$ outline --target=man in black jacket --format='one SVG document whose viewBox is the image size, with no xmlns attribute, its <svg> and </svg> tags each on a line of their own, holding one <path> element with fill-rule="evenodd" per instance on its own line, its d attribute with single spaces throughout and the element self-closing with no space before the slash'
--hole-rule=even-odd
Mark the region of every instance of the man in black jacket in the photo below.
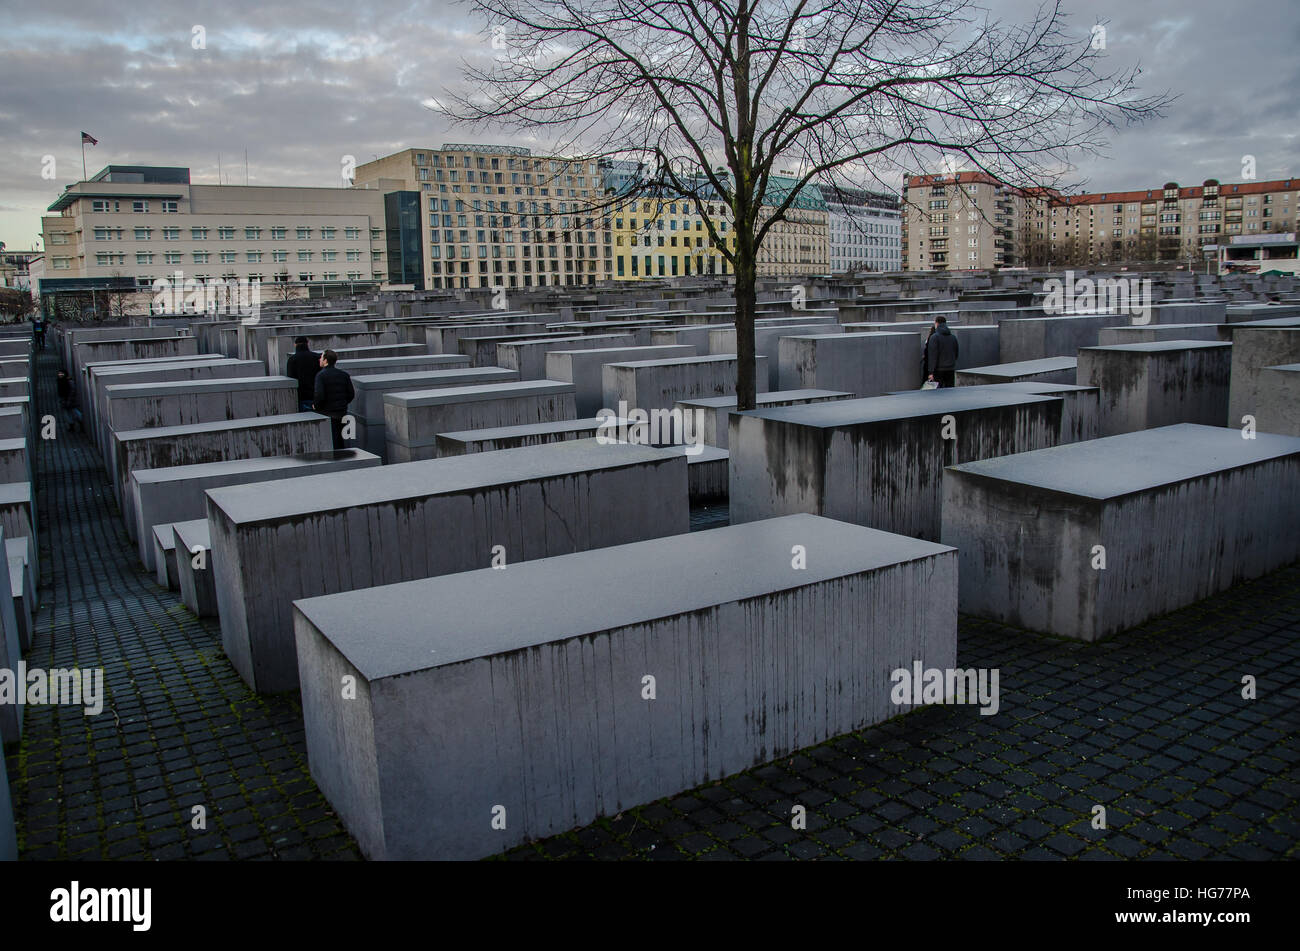
<svg viewBox="0 0 1300 951">
<path fill-rule="evenodd" d="M 331 349 L 326 349 L 319 359 L 320 370 L 314 380 L 314 397 L 312 408 L 317 412 L 330 417 L 333 446 L 335 450 L 343 449 L 342 422 L 348 407 L 355 397 L 355 391 L 349 375 L 336 367 L 337 353 Z"/>
<path fill-rule="evenodd" d="M 295 352 L 288 357 L 286 375 L 298 381 L 298 389 L 299 411 L 304 412 L 311 411 L 315 392 L 315 379 L 321 368 L 320 355 L 310 350 L 306 336 L 298 336 L 295 340 Z"/>
<path fill-rule="evenodd" d="M 928 380 L 937 382 L 940 388 L 947 388 L 955 386 L 955 370 L 959 352 L 959 345 L 956 337 L 948 327 L 944 316 L 940 315 L 935 318 L 935 330 L 926 343 L 926 368 L 928 372 Z"/>
</svg>

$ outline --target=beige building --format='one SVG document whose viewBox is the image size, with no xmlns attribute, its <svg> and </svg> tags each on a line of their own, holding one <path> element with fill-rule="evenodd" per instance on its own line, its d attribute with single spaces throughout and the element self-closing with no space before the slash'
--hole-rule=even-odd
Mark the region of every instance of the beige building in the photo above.
<svg viewBox="0 0 1300 951">
<path fill-rule="evenodd" d="M 1024 195 L 982 173 L 958 172 L 953 174 L 909 176 L 905 179 L 903 191 L 901 250 L 904 269 L 912 270 L 944 270 L 987 269 L 1020 265 L 1018 235 L 1027 208 Z"/>
<path fill-rule="evenodd" d="M 602 194 L 600 170 L 595 162 L 532 155 L 528 148 L 446 143 L 441 149 L 410 148 L 358 166 L 355 179 L 360 186 L 395 179 L 403 190 L 419 193 L 424 284 L 426 288 L 518 287 L 591 284 L 614 278 L 611 234 L 602 214 L 591 209 Z"/>
<path fill-rule="evenodd" d="M 1188 188 L 1172 182 L 1157 188 L 1136 191 L 1087 193 L 1068 196 L 1053 192 L 1028 193 L 1002 185 L 983 173 L 961 172 L 954 175 L 911 176 L 906 180 L 903 249 L 905 267 L 912 271 L 1016 266 L 1097 266 L 1160 261 L 1200 264 L 1208 250 L 1233 239 L 1295 231 L 1300 211 L 1300 179 L 1224 184 L 1212 179 Z"/>
<path fill-rule="evenodd" d="M 244 281 L 286 284 L 299 294 L 304 286 L 385 282 L 388 273 L 384 194 L 398 184 L 377 182 L 370 188 L 282 187 L 190 184 L 188 168 L 110 165 L 90 180 L 68 186 L 41 220 L 46 259 L 41 295 L 103 290 L 119 296 L 134 288 L 140 298 L 148 297 L 155 279 L 175 280 L 178 271 L 185 281 Z M 130 312 L 138 312 L 143 300 L 132 300 Z"/>
</svg>

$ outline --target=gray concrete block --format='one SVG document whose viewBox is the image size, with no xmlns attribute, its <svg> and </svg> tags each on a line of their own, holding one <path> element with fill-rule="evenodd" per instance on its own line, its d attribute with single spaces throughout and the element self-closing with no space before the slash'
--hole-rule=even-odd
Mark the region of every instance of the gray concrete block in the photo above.
<svg viewBox="0 0 1300 951">
<path fill-rule="evenodd" d="M 698 411 L 704 415 L 701 430 L 705 445 L 725 450 L 728 444 L 729 415 L 736 410 L 737 398 L 734 395 L 677 401 L 676 406 L 684 410 Z M 811 389 L 784 391 L 772 391 L 755 395 L 758 408 L 794 405 L 840 400 L 851 398 L 853 394 L 849 392 Z"/>
<path fill-rule="evenodd" d="M 538 380 L 547 378 L 546 365 L 549 352 L 553 350 L 589 350 L 636 346 L 636 339 L 634 334 L 589 334 L 553 340 L 503 341 L 496 344 L 496 357 L 498 366 L 516 371 L 520 380 Z"/>
<path fill-rule="evenodd" d="M 1258 418 L 1261 402 L 1259 397 L 1260 379 L 1263 368 L 1300 362 L 1300 326 L 1263 326 L 1259 327 L 1233 326 L 1232 331 L 1232 361 L 1227 426 L 1238 427 L 1243 426 L 1243 418 L 1248 415 Z"/>
<path fill-rule="evenodd" d="M 602 390 L 605 407 L 621 417 L 627 415 L 619 409 L 624 403 L 629 410 L 669 410 L 678 400 L 730 395 L 734 396 L 738 361 L 733 353 L 717 355 L 629 361 L 605 364 L 602 369 Z M 768 374 L 765 357 L 755 356 L 755 382 L 758 393 L 767 391 Z"/>
<path fill-rule="evenodd" d="M 1300 363 L 1261 368 L 1257 379 L 1256 424 L 1259 431 L 1300 437 Z"/>
<path fill-rule="evenodd" d="M 596 417 L 584 418 L 437 434 L 436 441 L 438 458 L 482 452 L 542 445 L 570 440 L 594 438 L 608 426 L 607 421 Z"/>
<path fill-rule="evenodd" d="M 574 384 L 575 412 L 578 417 L 594 416 L 605 404 L 603 385 L 603 369 L 607 364 L 631 361 L 694 357 L 697 349 L 689 345 L 664 345 L 643 347 L 550 350 L 546 354 L 546 377 L 551 380 Z"/>
<path fill-rule="evenodd" d="M 297 685 L 290 605 L 294 599 L 463 571 L 490 564 L 495 545 L 501 545 L 510 566 L 535 558 L 686 532 L 689 522 L 686 462 L 672 453 L 647 447 L 578 441 L 381 467 L 363 472 L 308 477 L 287 483 L 210 489 L 207 509 L 224 648 L 245 681 L 260 692 L 287 690 Z"/>
<path fill-rule="evenodd" d="M 420 355 L 339 360 L 336 365 L 340 369 L 344 370 L 353 376 L 452 369 L 469 367 L 469 358 L 459 354 L 418 354 Z"/>
<path fill-rule="evenodd" d="M 780 340 L 780 386 L 781 390 L 824 389 L 850 392 L 861 397 L 875 396 L 912 385 L 919 385 L 919 351 L 917 335 L 911 332 L 897 333 L 880 333 L 787 336 Z"/>
<path fill-rule="evenodd" d="M 12 598 L 0 598 L 0 670 L 17 671 L 23 655 L 20 630 Z M 15 703 L 2 703 L 0 707 L 0 749 L 7 744 L 20 742 L 24 718 L 25 704 Z M 10 536 L 8 519 L 0 521 L 0 542 L 6 542 Z M 0 824 L 4 815 L 0 814 Z"/>
<path fill-rule="evenodd" d="M 1019 382 L 1052 383 L 1075 385 L 1078 361 L 1076 356 L 1070 356 L 975 367 L 956 371 L 955 382 L 958 387 Z"/>
<path fill-rule="evenodd" d="M 266 456 L 287 456 L 332 450 L 329 418 L 313 413 L 296 413 L 285 415 L 118 432 L 114 434 L 111 476 L 128 531 L 133 534 L 136 524 L 129 484 L 130 472 Z"/>
<path fill-rule="evenodd" d="M 210 537 L 206 518 L 171 524 L 174 534 L 174 556 L 176 561 L 179 592 L 183 603 L 199 617 L 212 617 L 218 614 L 214 575 L 211 564 Z"/>
<path fill-rule="evenodd" d="M 141 560 L 151 572 L 155 569 L 152 531 L 153 525 L 194 520 L 206 516 L 206 489 L 278 480 L 377 466 L 381 463 L 378 456 L 361 450 L 345 449 L 336 453 L 332 450 L 307 454 L 238 459 L 209 463 L 132 471 L 131 476 L 132 509 L 136 526 L 135 533 Z"/>
<path fill-rule="evenodd" d="M 7 770 L 2 746 L 0 746 L 0 862 L 18 861 L 16 829 Z"/>
<path fill-rule="evenodd" d="M 1074 357 L 1080 347 L 1098 345 L 1100 331 L 1104 328 L 1131 325 L 1134 318 L 1120 314 L 1087 314 L 1079 315 L 1020 317 L 999 322 L 999 359 L 1006 363 L 1016 363 L 1041 360 L 1054 357 Z M 1073 380 L 1058 380 L 1054 382 L 1073 382 Z"/>
<path fill-rule="evenodd" d="M 572 385 L 551 381 L 521 381 L 384 394 L 386 461 L 399 463 L 438 457 L 437 436 L 441 433 L 571 419 L 575 416 Z"/>
<path fill-rule="evenodd" d="M 472 859 L 580 826 L 887 719 L 905 710 L 891 700 L 890 670 L 923 664 L 946 669 L 956 663 L 955 553 L 944 547 L 822 519 L 791 517 L 524 563 L 296 602 L 294 610 L 309 764 L 313 778 L 371 859 Z M 807 570 L 791 571 L 791 550 L 797 544 L 809 551 Z M 574 587 L 620 593 L 619 597 L 567 597 Z M 357 683 L 356 700 L 342 700 L 339 684 L 349 674 Z M 656 700 L 642 700 L 644 676 L 656 677 Z M 506 810 L 505 830 L 491 827 L 496 806 Z"/>
<path fill-rule="evenodd" d="M 174 525 L 170 523 L 153 525 L 152 531 L 154 554 L 154 573 L 158 584 L 172 590 L 179 590 L 179 578 Z"/>
<path fill-rule="evenodd" d="M 730 418 L 729 473 L 730 517 L 733 525 L 802 511 L 932 541 L 938 538 L 943 467 L 960 461 L 980 459 L 1059 444 L 1062 436 L 1061 398 L 979 388 L 949 388 L 933 391 L 733 413 Z"/>
<path fill-rule="evenodd" d="M 1120 344 L 1174 340 L 1205 340 L 1231 342 L 1231 328 L 1223 323 L 1205 323 L 1203 324 L 1153 324 L 1145 326 L 1120 326 L 1102 329 L 1099 333 L 1099 345 L 1106 346 Z"/>
<path fill-rule="evenodd" d="M 842 335 L 845 330 L 831 318 L 817 318 L 817 322 L 805 322 L 785 324 L 756 324 L 754 332 L 755 353 L 766 358 L 768 371 L 768 389 L 780 389 L 780 350 L 782 338 L 814 334 Z M 737 354 L 737 333 L 734 326 L 711 329 L 707 353 L 713 354 Z"/>
<path fill-rule="evenodd" d="M 1213 341 L 1188 341 L 1172 340 L 1079 349 L 1078 384 L 1100 387 L 1100 436 L 1109 436 L 1186 422 L 1219 426 L 1227 415 L 1232 344 Z"/>
<path fill-rule="evenodd" d="M 384 396 L 389 393 L 420 391 L 518 381 L 518 372 L 498 367 L 465 367 L 356 375 L 351 378 L 357 395 L 350 407 L 356 421 L 354 445 L 385 458 L 387 453 L 385 421 Z"/>
<path fill-rule="evenodd" d="M 1029 629 L 1092 642 L 1274 570 L 1300 557 L 1300 495 L 1292 490 L 1300 481 L 1300 439 L 1261 433 L 1252 440 L 1231 429 L 1183 424 L 954 466 L 945 471 L 942 540 L 959 548 L 960 610 Z"/>
</svg>

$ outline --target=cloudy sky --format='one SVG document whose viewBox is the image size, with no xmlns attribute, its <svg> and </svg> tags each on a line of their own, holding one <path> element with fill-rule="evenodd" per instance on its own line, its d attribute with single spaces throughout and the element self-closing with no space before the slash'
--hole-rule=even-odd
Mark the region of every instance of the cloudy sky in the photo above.
<svg viewBox="0 0 1300 951">
<path fill-rule="evenodd" d="M 0 0 L 5 28 L 0 37 L 0 239 L 11 248 L 34 246 L 43 210 L 82 172 L 78 133 L 83 129 L 100 141 L 85 151 L 89 174 L 110 163 L 188 165 L 194 183 L 217 183 L 219 162 L 224 181 L 243 184 L 247 149 L 249 184 L 336 185 L 343 155 L 354 155 L 359 163 L 410 146 L 438 146 L 444 141 L 484 141 L 539 145 L 486 130 L 454 130 L 422 103 L 458 85 L 462 57 L 492 55 L 488 39 L 455 2 L 320 0 L 129 3 L 122 0 Z M 1118 65 L 1140 62 L 1142 91 L 1179 94 L 1164 119 L 1115 135 L 1108 155 L 1079 161 L 1079 173 L 1097 190 L 1152 187 L 1172 179 L 1188 185 L 1209 177 L 1239 181 L 1243 154 L 1255 155 L 1259 180 L 1300 174 L 1296 91 L 1300 85 L 1300 3 L 1286 0 L 1067 0 L 1082 39 L 1097 20 L 1107 23 L 1107 50 Z M 1010 21 L 1022 17 L 1029 0 L 984 0 L 994 14 Z M 55 180 L 41 177 L 53 155 Z M 205 49 L 197 49 L 195 27 L 202 27 Z"/>
</svg>

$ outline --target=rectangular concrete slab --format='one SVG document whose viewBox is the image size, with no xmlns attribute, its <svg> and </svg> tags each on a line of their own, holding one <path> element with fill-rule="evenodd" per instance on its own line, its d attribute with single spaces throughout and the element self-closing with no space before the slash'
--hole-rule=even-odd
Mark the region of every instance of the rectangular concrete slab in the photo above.
<svg viewBox="0 0 1300 951">
<path fill-rule="evenodd" d="M 1091 641 L 1116 633 L 1294 561 L 1300 554 L 1300 496 L 1300 438 L 1260 433 L 1250 440 L 1234 429 L 1182 424 L 950 467 L 945 471 L 942 540 L 960 549 L 961 610 L 1033 630 Z"/>
<path fill-rule="evenodd" d="M 209 490 L 208 509 L 224 647 L 243 679 L 258 691 L 290 690 L 298 683 L 289 604 L 297 598 L 426 577 L 489 565 L 499 544 L 508 563 L 688 531 L 689 515 L 685 459 L 664 450 L 620 444 L 600 445 L 593 439 L 461 456 L 295 480 L 292 486 L 276 483 Z"/>
<path fill-rule="evenodd" d="M 1232 350 L 1231 342 L 1168 340 L 1079 349 L 1078 384 L 1100 388 L 1100 435 L 1107 436 L 1187 422 L 1219 426 L 1227 414 Z"/>
<path fill-rule="evenodd" d="M 367 856 L 374 859 L 469 859 L 483 856 L 700 785 L 905 711 L 892 702 L 890 672 L 920 659 L 928 666 L 950 667 L 956 659 L 955 553 L 944 547 L 818 518 L 795 516 L 444 577 L 295 602 L 309 764 L 314 777 Z M 356 678 L 356 700 L 343 700 L 338 685 L 346 674 Z M 792 570 L 790 551 L 800 545 L 808 551 L 807 569 Z M 619 596 L 565 597 L 574 585 Z M 642 699 L 647 676 L 655 678 L 655 700 Z M 503 831 L 491 822 L 496 806 L 508 817 Z"/>
</svg>

